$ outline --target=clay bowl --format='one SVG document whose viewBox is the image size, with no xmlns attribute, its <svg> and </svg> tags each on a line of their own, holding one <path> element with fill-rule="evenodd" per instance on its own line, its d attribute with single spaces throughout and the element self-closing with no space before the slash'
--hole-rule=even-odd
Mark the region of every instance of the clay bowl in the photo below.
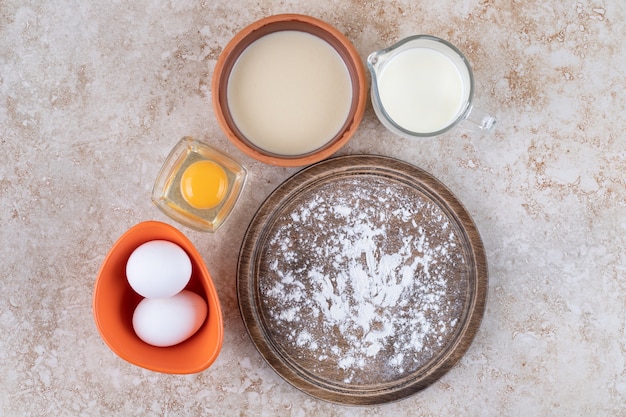
<svg viewBox="0 0 626 417">
<path fill-rule="evenodd" d="M 220 303 L 210 275 L 199 253 L 190 241 L 177 229 L 167 224 L 154 221 L 147 221 L 138 224 L 123 234 L 113 246 L 105 258 L 98 274 L 93 295 L 93 312 L 96 325 L 103 339 L 113 352 L 130 363 L 154 371 L 172 374 L 186 374 L 199 372 L 209 367 L 216 359 L 221 349 L 223 338 L 223 321 Z M 202 296 L 208 304 L 208 315 L 203 325 L 192 337 L 177 345 L 169 347 L 154 347 L 137 338 L 132 326 L 132 316 L 135 308 L 142 298 L 129 286 L 125 272 L 127 260 L 134 249 L 146 242 L 159 239 L 167 240 L 177 244 L 187 252 L 192 262 L 192 276 L 186 288 Z"/>
<path fill-rule="evenodd" d="M 313 17 L 296 14 L 282 14 L 268 17 L 255 22 L 240 31 L 224 48 L 217 62 L 212 79 L 212 92 L 213 106 L 219 125 L 233 144 L 250 157 L 265 163 L 278 166 L 305 166 L 329 157 L 345 145 L 354 134 L 363 116 L 367 99 L 367 76 L 359 54 L 349 40 L 340 32 L 329 24 Z M 228 102 L 229 77 L 238 59 L 248 46 L 262 37 L 281 31 L 298 31 L 314 35 L 325 41 L 337 52 L 347 68 L 352 90 L 352 97 L 347 117 L 336 135 L 319 148 L 304 154 L 288 155 L 268 151 L 257 146 L 247 139 L 235 123 Z"/>
</svg>

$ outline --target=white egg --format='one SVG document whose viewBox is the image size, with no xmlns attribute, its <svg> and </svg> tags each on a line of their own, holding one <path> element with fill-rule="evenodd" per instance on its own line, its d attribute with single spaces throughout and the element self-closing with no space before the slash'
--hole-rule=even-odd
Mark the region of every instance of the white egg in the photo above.
<svg viewBox="0 0 626 417">
<path fill-rule="evenodd" d="M 140 295 L 147 298 L 164 298 L 172 296 L 183 290 L 188 283 L 192 273 L 192 266 L 190 258 L 184 249 L 174 243 L 163 240 L 154 240 L 145 243 L 136 248 L 129 257 L 126 267 L 126 273 L 129 284 Z"/>
<path fill-rule="evenodd" d="M 133 327 L 138 337 L 145 342 L 151 345 L 161 347 L 173 346 L 186 340 L 198 331 L 206 319 L 207 313 L 207 303 L 198 295 L 185 289 L 172 297 L 157 299 L 144 298 L 137 306 L 133 315 Z"/>
</svg>

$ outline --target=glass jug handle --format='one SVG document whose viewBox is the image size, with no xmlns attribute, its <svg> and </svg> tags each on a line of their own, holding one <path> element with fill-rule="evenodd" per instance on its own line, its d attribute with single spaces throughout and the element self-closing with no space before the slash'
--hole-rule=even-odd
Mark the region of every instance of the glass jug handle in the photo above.
<svg viewBox="0 0 626 417">
<path fill-rule="evenodd" d="M 496 121 L 495 117 L 488 113 L 482 110 L 472 106 L 464 120 L 460 121 L 460 126 L 461 126 L 470 130 L 478 131 L 482 131 L 488 133 L 493 132 L 496 125 Z"/>
</svg>

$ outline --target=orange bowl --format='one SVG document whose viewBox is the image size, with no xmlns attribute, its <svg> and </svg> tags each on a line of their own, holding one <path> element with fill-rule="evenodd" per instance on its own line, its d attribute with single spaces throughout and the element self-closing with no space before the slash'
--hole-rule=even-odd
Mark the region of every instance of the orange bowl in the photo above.
<svg viewBox="0 0 626 417">
<path fill-rule="evenodd" d="M 217 120 L 221 128 L 232 143 L 250 157 L 270 165 L 291 167 L 308 165 L 323 160 L 335 153 L 349 141 L 356 131 L 363 117 L 368 97 L 367 76 L 360 55 L 348 38 L 330 24 L 313 17 L 297 14 L 278 14 L 261 19 L 240 30 L 225 47 L 217 61 L 212 80 L 212 96 L 213 106 Z M 347 118 L 338 133 L 323 146 L 306 154 L 294 155 L 283 155 L 270 152 L 254 145 L 240 130 L 234 120 L 228 104 L 228 91 L 230 75 L 238 59 L 247 47 L 263 36 L 281 31 L 295 31 L 311 34 L 327 42 L 338 54 L 347 68 L 351 82 L 352 98 Z"/>
<path fill-rule="evenodd" d="M 110 349 L 123 359 L 135 365 L 154 371 L 173 374 L 186 374 L 199 372 L 209 367 L 219 355 L 223 340 L 223 321 L 221 308 L 218 296 L 209 273 L 200 255 L 188 238 L 175 228 L 167 224 L 155 221 L 147 221 L 138 224 L 123 234 L 113 246 L 105 258 L 98 274 L 93 295 L 93 312 L 96 325 L 103 339 Z M 126 277 L 126 263 L 132 252 L 140 245 L 151 240 L 168 240 L 178 245 L 186 251 L 192 262 L 192 276 L 186 288 L 198 294 L 208 303 L 208 315 L 203 325 L 193 336 L 181 343 L 170 347 L 154 347 L 140 340 L 133 330 L 132 317 L 136 306 L 143 299 L 130 286 Z"/>
</svg>

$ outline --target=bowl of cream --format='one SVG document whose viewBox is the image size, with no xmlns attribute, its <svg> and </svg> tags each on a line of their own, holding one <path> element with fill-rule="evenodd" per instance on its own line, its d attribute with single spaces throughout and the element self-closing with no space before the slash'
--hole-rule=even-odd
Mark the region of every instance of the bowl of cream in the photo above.
<svg viewBox="0 0 626 417">
<path fill-rule="evenodd" d="M 297 14 L 281 14 L 267 17 L 251 24 L 235 35 L 222 51 L 215 68 L 212 83 L 213 105 L 219 125 L 230 140 L 245 154 L 267 164 L 281 166 L 303 166 L 325 159 L 339 150 L 353 136 L 363 116 L 367 99 L 367 76 L 359 55 L 354 46 L 339 30 L 316 18 Z"/>
</svg>

